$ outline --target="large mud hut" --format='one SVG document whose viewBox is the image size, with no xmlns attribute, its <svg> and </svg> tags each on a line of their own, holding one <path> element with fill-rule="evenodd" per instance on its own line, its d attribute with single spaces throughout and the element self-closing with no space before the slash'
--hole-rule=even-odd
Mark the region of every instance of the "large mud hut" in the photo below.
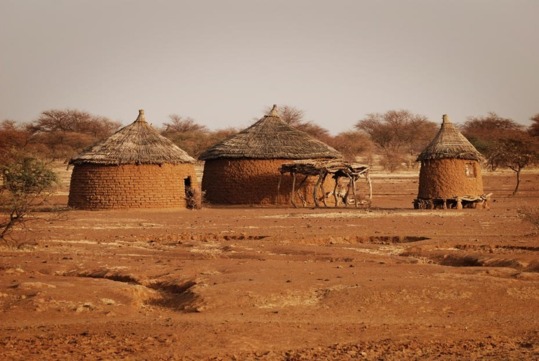
<svg viewBox="0 0 539 361">
<path fill-rule="evenodd" d="M 292 127 L 281 119 L 274 104 L 271 111 L 256 123 L 237 134 L 209 148 L 199 158 L 205 161 L 202 183 L 202 189 L 205 194 L 205 201 L 211 204 L 219 204 L 280 205 L 290 204 L 290 192 L 292 188 L 292 176 L 284 176 L 280 183 L 281 174 L 279 170 L 282 164 L 297 160 L 320 160 L 339 159 L 343 156 L 333 148 L 303 132 Z M 309 187 L 305 187 L 305 191 L 309 193 Z"/>
<path fill-rule="evenodd" d="M 82 209 L 147 208 L 169 208 L 193 206 L 192 194 L 196 192 L 198 185 L 194 166 L 195 160 L 171 141 L 158 133 L 145 119 L 144 111 L 140 110 L 137 119 L 131 124 L 122 128 L 108 138 L 85 150 L 70 160 L 69 164 L 74 165 L 71 179 L 68 203 L 70 207 Z"/>
<path fill-rule="evenodd" d="M 484 196 L 480 161 L 482 160 L 482 156 L 468 140 L 464 137 L 450 120 L 447 115 L 443 115 L 443 121 L 439 131 L 431 142 L 420 154 L 416 160 L 421 162 L 419 181 L 419 189 L 417 198 L 414 202 L 414 208 L 460 208 L 464 205 L 474 207 L 479 202 L 486 202 Z"/>
</svg>

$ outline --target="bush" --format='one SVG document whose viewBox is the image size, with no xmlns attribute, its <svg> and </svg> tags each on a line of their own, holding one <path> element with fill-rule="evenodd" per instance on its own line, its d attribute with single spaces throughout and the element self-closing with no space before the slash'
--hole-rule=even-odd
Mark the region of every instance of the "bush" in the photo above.
<svg viewBox="0 0 539 361">
<path fill-rule="evenodd" d="M 535 226 L 536 229 L 539 229 L 539 207 L 531 207 L 527 206 L 521 208 L 517 210 L 519 217 L 525 221 L 530 223 Z"/>
<path fill-rule="evenodd" d="M 24 223 L 27 216 L 31 212 L 38 206 L 43 204 L 49 195 L 48 191 L 52 189 L 57 182 L 57 176 L 49 167 L 46 163 L 38 159 L 26 155 L 14 154 L 13 156 L 4 158 L 10 160 L 5 160 L 0 166 L 3 183 L 0 189 L 0 241 L 8 242 L 6 238 L 16 225 Z"/>
</svg>

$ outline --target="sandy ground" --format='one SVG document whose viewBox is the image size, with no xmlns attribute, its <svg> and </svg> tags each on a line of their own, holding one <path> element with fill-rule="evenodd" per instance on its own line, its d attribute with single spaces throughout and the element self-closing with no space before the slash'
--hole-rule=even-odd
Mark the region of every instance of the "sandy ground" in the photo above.
<svg viewBox="0 0 539 361">
<path fill-rule="evenodd" d="M 485 174 L 485 193 L 494 192 L 490 209 L 440 210 L 412 210 L 412 201 L 417 192 L 417 175 L 374 177 L 374 200 L 370 210 L 350 208 L 206 208 L 197 211 L 179 210 L 70 211 L 39 213 L 14 235 L 19 248 L 0 247 L 0 360 L 445 360 L 539 360 L 539 231 L 519 217 L 517 209 L 539 207 L 539 173 L 525 173 L 520 195 L 509 197 L 514 183 L 513 173 Z M 66 203 L 65 191 L 54 199 L 59 206 Z"/>
</svg>

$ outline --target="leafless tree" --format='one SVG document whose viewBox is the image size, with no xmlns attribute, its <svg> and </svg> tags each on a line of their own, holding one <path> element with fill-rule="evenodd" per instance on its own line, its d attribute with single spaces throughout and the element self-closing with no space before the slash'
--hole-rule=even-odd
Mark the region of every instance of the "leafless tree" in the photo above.
<svg viewBox="0 0 539 361">
<path fill-rule="evenodd" d="M 314 123 L 314 122 L 305 120 L 304 115 L 304 111 L 289 105 L 285 105 L 277 108 L 280 118 L 285 122 L 291 126 L 312 136 L 313 137 L 326 143 L 328 143 L 331 141 L 332 137 L 328 130 Z M 267 107 L 265 113 L 267 114 L 270 112 L 271 108 Z"/>
<path fill-rule="evenodd" d="M 206 126 L 198 124 L 190 117 L 183 117 L 179 115 L 175 114 L 171 114 L 169 117 L 171 122 L 163 124 L 164 128 L 164 132 L 171 132 L 169 133 L 178 132 L 182 133 L 189 132 L 207 132 L 210 130 Z"/>
<path fill-rule="evenodd" d="M 379 113 L 372 113 L 356 123 L 355 128 L 369 135 L 371 140 L 375 143 L 381 152 L 384 158 L 386 168 L 390 171 L 395 171 L 401 163 L 406 162 L 410 168 L 415 162 L 415 158 L 432 139 L 436 133 L 437 129 L 437 124 L 428 120 L 425 116 L 414 114 L 405 110 L 392 110 L 383 114 Z"/>
<path fill-rule="evenodd" d="M 539 113 L 537 114 L 531 118 L 532 122 L 532 123 L 529 128 L 529 134 L 535 137 L 539 137 Z"/>
<path fill-rule="evenodd" d="M 27 130 L 32 134 L 31 143 L 43 145 L 48 152 L 48 156 L 54 159 L 66 158 L 71 156 L 86 147 L 98 141 L 107 137 L 120 127 L 121 123 L 109 119 L 105 117 L 91 115 L 90 113 L 77 110 L 68 109 L 64 110 L 53 109 L 42 112 L 38 119 L 27 126 Z"/>
<path fill-rule="evenodd" d="M 183 150 L 193 157 L 196 158 L 206 149 L 220 141 L 238 132 L 237 130 L 232 128 L 214 131 L 209 130 L 206 126 L 199 124 L 193 119 L 189 117 L 183 117 L 173 113 L 170 117 L 170 122 L 164 124 L 161 133 L 164 136 L 170 139 Z"/>
<path fill-rule="evenodd" d="M 330 140 L 329 144 L 341 153 L 347 161 L 357 161 L 358 157 L 362 157 L 368 165 L 372 166 L 373 156 L 375 146 L 374 144 L 366 133 L 359 131 L 346 131 L 338 134 Z"/>
</svg>

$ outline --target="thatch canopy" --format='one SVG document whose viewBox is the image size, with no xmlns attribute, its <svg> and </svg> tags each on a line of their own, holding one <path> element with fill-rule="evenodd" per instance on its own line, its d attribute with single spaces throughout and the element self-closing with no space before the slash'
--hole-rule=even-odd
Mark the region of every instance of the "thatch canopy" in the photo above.
<svg viewBox="0 0 539 361">
<path fill-rule="evenodd" d="M 444 114 L 443 117 L 443 121 L 440 130 L 431 142 L 420 154 L 417 159 L 419 161 L 438 159 L 454 159 L 481 160 L 483 157 L 469 141 L 464 137 L 450 120 L 448 116 Z"/>
<path fill-rule="evenodd" d="M 296 129 L 284 122 L 279 116 L 275 104 L 271 112 L 251 126 L 237 134 L 207 149 L 199 158 L 200 160 L 222 159 L 226 158 L 243 159 L 339 159 L 343 156 L 336 150 L 306 133 Z"/>
<path fill-rule="evenodd" d="M 302 160 L 284 164 L 280 168 L 281 173 L 289 172 L 294 173 L 317 176 L 324 173 L 331 174 L 338 174 L 341 176 L 356 176 L 365 173 L 369 168 L 365 165 L 357 163 L 351 163 L 340 160 L 317 161 L 315 160 Z"/>
<path fill-rule="evenodd" d="M 171 164 L 194 163 L 195 159 L 190 156 L 167 138 L 161 135 L 150 125 L 145 121 L 144 110 L 139 110 L 139 114 L 136 120 L 131 124 L 122 128 L 108 138 L 84 150 L 78 155 L 69 160 L 69 164 L 79 165 L 84 164 L 119 165 L 132 164 Z"/>
</svg>

